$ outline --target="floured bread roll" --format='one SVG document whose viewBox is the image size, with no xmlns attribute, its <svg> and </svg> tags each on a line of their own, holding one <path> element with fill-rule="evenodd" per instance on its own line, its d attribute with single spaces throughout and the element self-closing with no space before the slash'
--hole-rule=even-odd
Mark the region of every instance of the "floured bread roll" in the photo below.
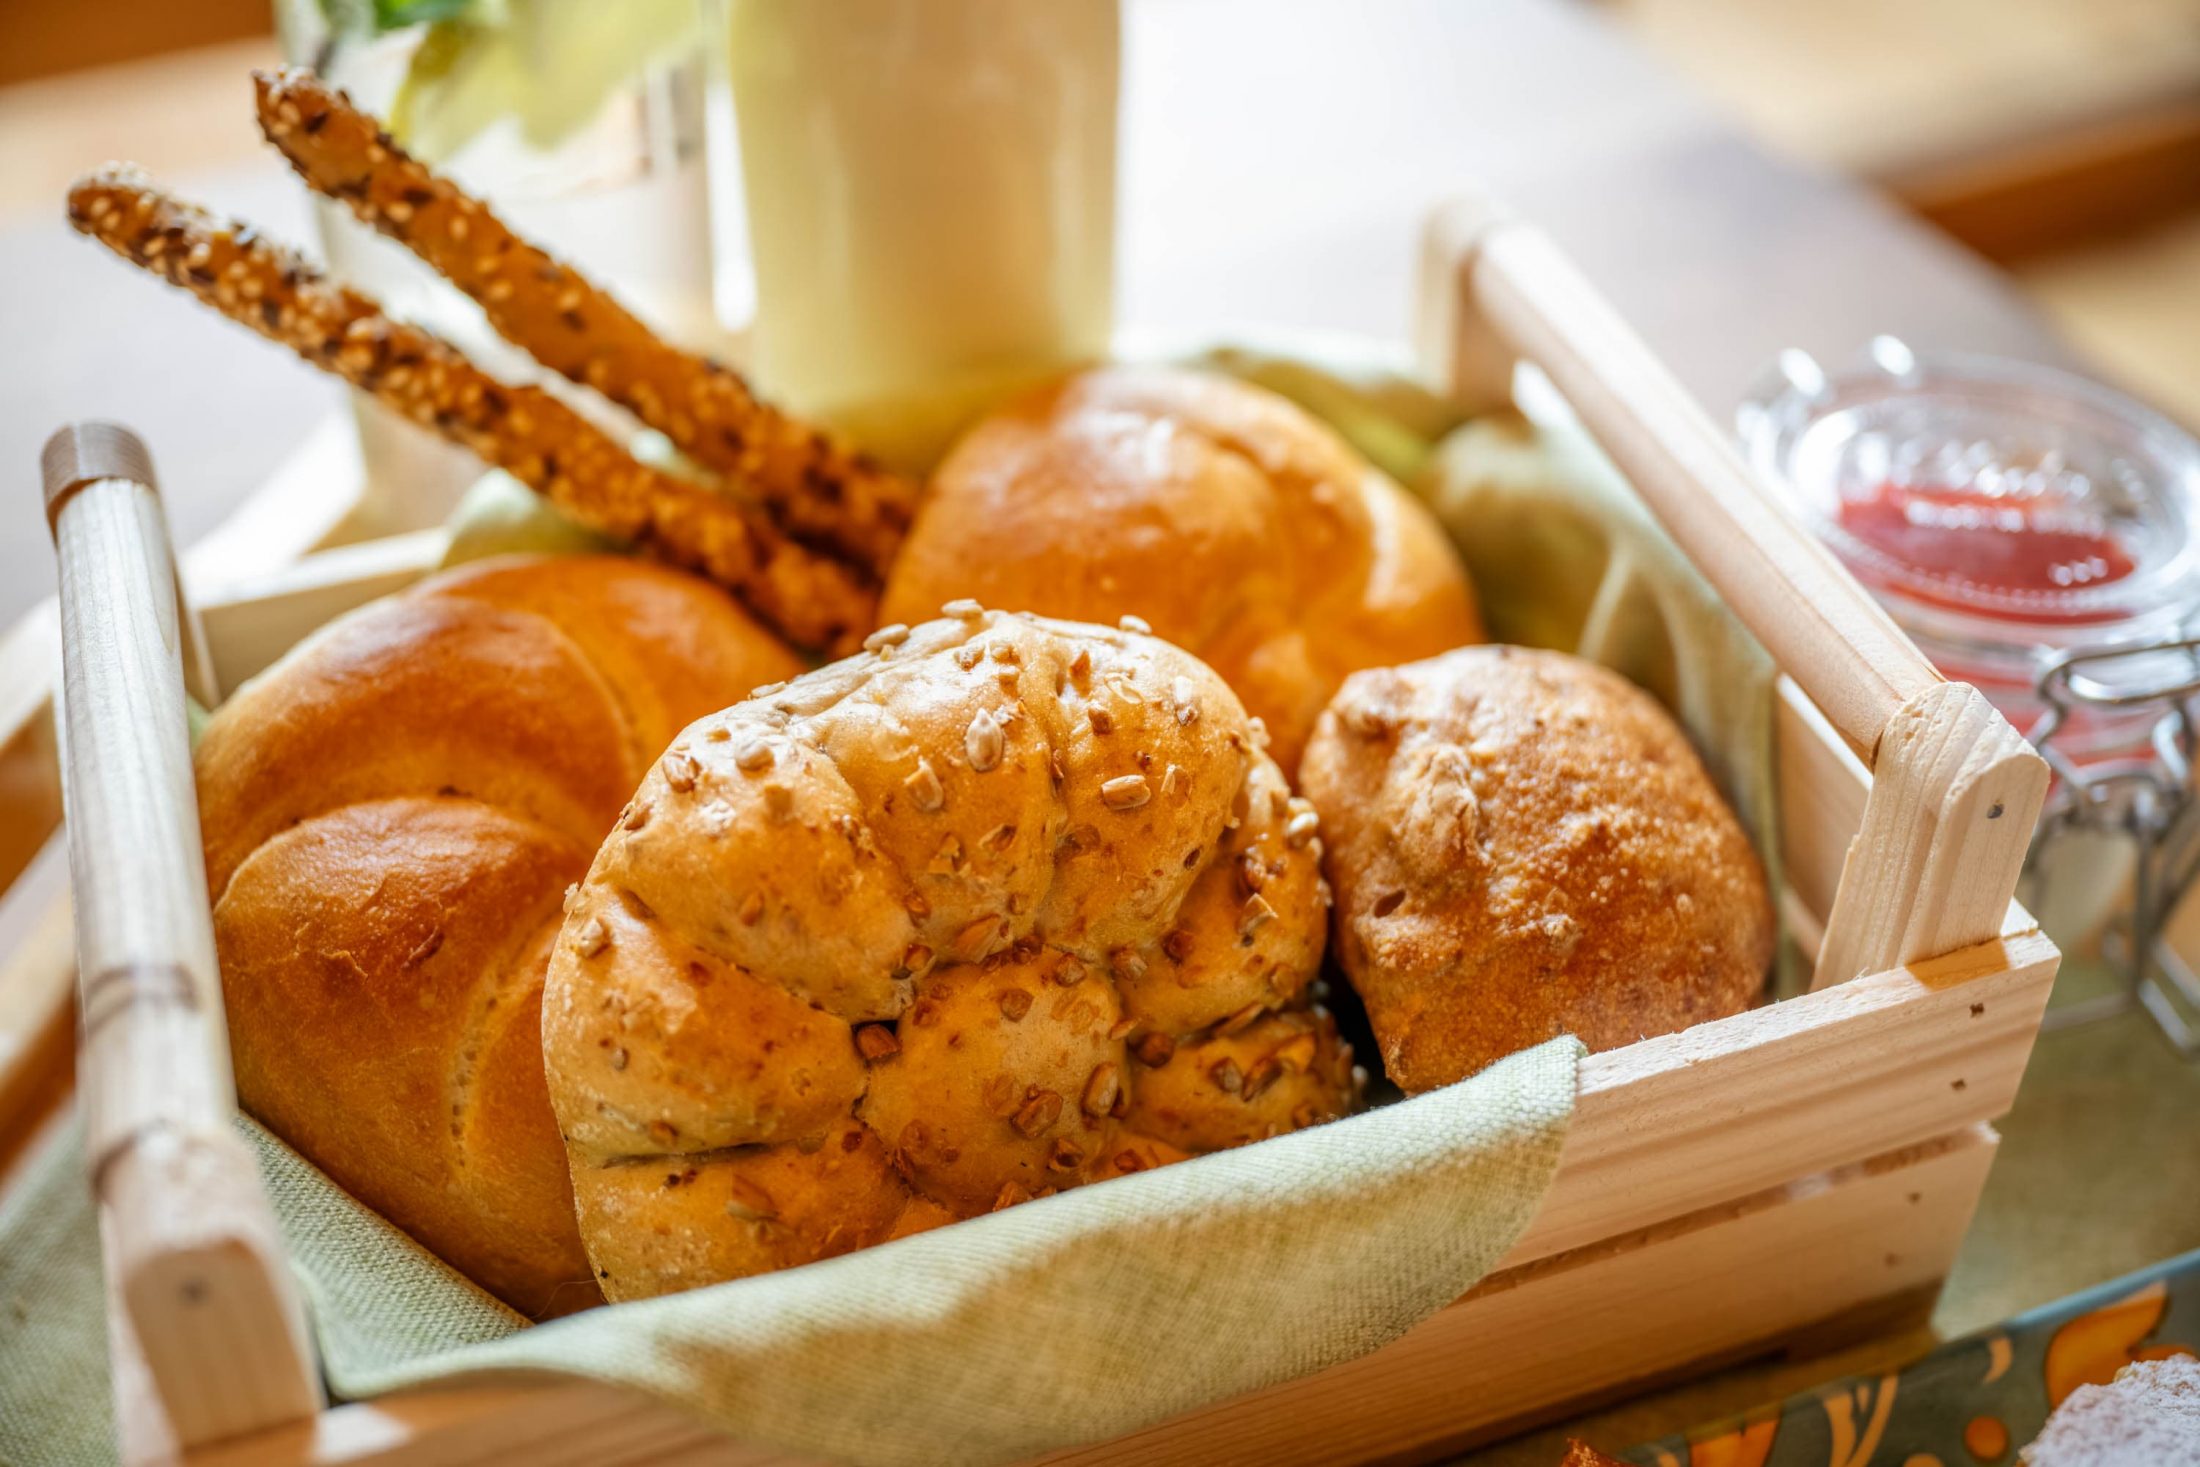
<svg viewBox="0 0 2200 1467">
<path fill-rule="evenodd" d="M 1152 636 L 994 613 L 960 602 L 946 619 L 877 632 L 866 651 L 691 725 L 649 774 L 571 901 L 546 992 L 544 1038 L 551 1094 L 568 1144 L 583 1236 L 607 1297 L 629 1299 L 787 1267 L 1079 1184 L 1318 1122 L 1346 1111 L 1357 1093 L 1348 1048 L 1302 994 L 1321 957 L 1326 903 L 1312 809 L 1292 797 L 1236 697 L 1209 668 Z"/>
<path fill-rule="evenodd" d="M 1567 1032 L 1602 1050 L 1742 1011 L 1761 988 L 1776 932 L 1758 859 L 1682 733 L 1649 695 L 1609 670 L 1566 654 L 1500 646 L 1468 648 L 1399 668 L 1361 672 L 1348 680 L 1318 724 L 1300 775 L 1328 835 L 1340 961 L 1364 1000 L 1389 1077 L 1410 1093 L 1449 1084 L 1512 1052 Z"/>
<path fill-rule="evenodd" d="M 2020 1452 L 2022 1467 L 2128 1467 L 2142 1463 L 2152 1467 L 2200 1467 L 2200 1361 L 2186 1355 L 2136 1361 L 2122 1368 L 2109 1384 L 2082 1384 L 2055 1409 L 2038 1439 Z"/>
</svg>

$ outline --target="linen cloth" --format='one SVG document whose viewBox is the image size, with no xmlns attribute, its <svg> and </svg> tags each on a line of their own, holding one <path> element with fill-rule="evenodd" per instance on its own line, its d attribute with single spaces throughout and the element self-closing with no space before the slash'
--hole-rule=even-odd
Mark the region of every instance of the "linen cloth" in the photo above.
<svg viewBox="0 0 2200 1467">
<path fill-rule="evenodd" d="M 481 1372 L 550 1371 L 633 1387 L 702 1417 L 743 1440 L 830 1460 L 885 1464 L 995 1463 L 1125 1432 L 1191 1408 L 1308 1373 L 1379 1347 L 1465 1292 L 1523 1233 L 1551 1182 L 1572 1110 L 1580 1043 L 1561 1038 L 1507 1059 L 1466 1083 L 1290 1136 L 1073 1191 L 824 1263 L 529 1326 L 351 1199 L 271 1135 L 245 1120 L 308 1304 L 331 1393 L 345 1400 Z M 90 1467 L 114 1460 L 96 1225 L 73 1132 L 37 1160 L 0 1220 L 0 1461 L 25 1467 Z"/>
</svg>

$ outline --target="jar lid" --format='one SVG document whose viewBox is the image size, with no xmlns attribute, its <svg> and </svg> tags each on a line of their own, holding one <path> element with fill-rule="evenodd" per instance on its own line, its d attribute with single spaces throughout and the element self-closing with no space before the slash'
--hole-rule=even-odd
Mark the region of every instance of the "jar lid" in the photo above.
<svg viewBox="0 0 2200 1467">
<path fill-rule="evenodd" d="M 1976 647 L 2031 650 L 2169 636 L 2200 604 L 2200 443 L 2156 412 L 2077 376 L 2033 365 L 1969 356 L 1918 356 L 1892 337 L 1879 337 L 1857 369 L 1831 376 L 1802 351 L 1785 352 L 1738 413 L 1745 453 L 1767 482 L 1779 486 L 1812 529 L 1914 635 Z"/>
</svg>

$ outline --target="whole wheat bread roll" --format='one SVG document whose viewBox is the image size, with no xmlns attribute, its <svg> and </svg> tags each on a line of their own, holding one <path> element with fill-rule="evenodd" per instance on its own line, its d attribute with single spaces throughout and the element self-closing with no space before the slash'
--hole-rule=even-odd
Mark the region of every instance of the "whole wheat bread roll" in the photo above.
<svg viewBox="0 0 2200 1467">
<path fill-rule="evenodd" d="M 1349 1056 L 1327 1015 L 1302 1001 L 1321 954 L 1326 900 L 1312 810 L 1291 795 L 1238 700 L 1212 670 L 1155 637 L 990 612 L 962 602 L 944 619 L 875 634 L 869 650 L 691 725 L 650 772 L 576 894 L 551 961 L 543 1028 L 551 1095 L 569 1145 L 582 1233 L 608 1298 L 636 1298 L 794 1265 L 1054 1191 L 1337 1116 L 1357 1092 Z"/>
<path fill-rule="evenodd" d="M 674 571 L 616 557 L 492 561 L 446 574 L 336 620 L 233 696 L 211 719 L 196 755 L 199 804 L 239 1095 L 244 1107 L 368 1205 L 525 1314 L 578 1308 L 596 1298 L 577 1234 L 564 1156 L 544 1087 L 539 1030 L 540 991 L 566 888 L 579 879 L 643 772 L 685 723 L 801 666 L 716 587 Z"/>
<path fill-rule="evenodd" d="M 1424 657 L 1482 637 L 1464 567 L 1425 508 L 1360 458 L 1332 431 L 1280 396 L 1224 376 L 1155 367 L 1113 367 L 1089 371 L 1019 399 L 971 429 L 939 467 L 887 582 L 880 613 L 886 621 L 918 621 L 952 597 L 1108 625 L 1131 613 L 1214 668 L 1270 730 L 1277 764 L 1291 774 L 1314 720 L 1347 673 Z"/>
<path fill-rule="evenodd" d="M 1570 1032 L 1598 1051 L 1741 1011 L 1759 991 L 1772 951 L 1775 927 L 1758 858 L 1679 728 L 1646 692 L 1606 668 L 1560 653 L 1501 646 L 1468 648 L 1404 667 L 1360 672 L 1347 681 L 1319 722 L 1300 773 L 1326 831 L 1340 962 L 1364 1001 L 1388 1075 L 1409 1093 L 1449 1084 L 1518 1049 Z"/>
</svg>

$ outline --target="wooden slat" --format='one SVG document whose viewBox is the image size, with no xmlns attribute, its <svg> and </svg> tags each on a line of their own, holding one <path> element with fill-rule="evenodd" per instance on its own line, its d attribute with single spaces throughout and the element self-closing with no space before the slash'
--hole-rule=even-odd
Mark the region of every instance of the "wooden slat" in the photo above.
<svg viewBox="0 0 2200 1467">
<path fill-rule="evenodd" d="M 166 525 L 141 444 L 93 424 L 57 437 L 47 451 L 47 507 L 55 520 L 64 675 L 62 746 L 78 965 L 85 1150 L 99 1216 L 118 1355 L 136 1341 L 174 1440 L 188 1447 L 295 1419 L 318 1409 L 321 1397 L 302 1311 L 253 1157 L 233 1127 L 235 1112 L 186 731 L 181 652 L 185 639 Z M 117 1403 L 126 1423 L 150 1407 L 122 1372 Z M 160 1435 L 125 1432 L 125 1446 Z"/>
<path fill-rule="evenodd" d="M 1278 1467 L 1431 1455 L 1576 1399 L 1711 1357 L 1735 1357 L 1887 1297 L 1921 1295 L 1945 1275 L 1962 1240 L 1997 1141 L 1980 1126 L 1490 1278 L 1463 1299 L 1380 1351 L 1315 1376 L 1221 1404 L 1106 1443 L 1049 1455 L 1047 1464 L 1199 1464 L 1255 1460 Z M 191 1456 L 193 1467 L 442 1467 L 490 1453 L 548 1463 L 713 1461 L 727 1467 L 795 1467 L 802 1459 L 717 1438 L 688 1419 L 630 1394 L 580 1382 L 422 1392 L 327 1412 L 312 1429 L 291 1428 Z M 1704 1287 L 1715 1278 L 1723 1307 L 1705 1308 Z"/>
<path fill-rule="evenodd" d="M 1805 965 L 1814 968 L 1823 946 L 1824 924 L 1822 916 L 1814 909 L 1806 905 L 1792 887 L 1783 887 L 1777 897 L 1777 906 L 1783 937 L 1798 950 Z"/>
<path fill-rule="evenodd" d="M 332 1409 L 313 1420 L 191 1454 L 191 1467 L 302 1467 L 341 1463 L 351 1467 L 452 1467 L 495 1460 L 525 1462 L 531 1467 L 591 1467 L 610 1462 L 666 1464 L 708 1461 L 731 1467 L 799 1467 L 803 1459 L 733 1443 L 709 1426 L 628 1391 L 576 1381 L 420 1391 Z"/>
<path fill-rule="evenodd" d="M 1144 1467 L 1185 1467 L 1227 1460 L 1293 1467 L 1338 1461 L 1419 1459 L 1487 1437 L 1500 1424 L 1523 1424 L 1556 1406 L 1709 1357 L 1732 1357 L 1878 1299 L 1931 1288 L 1946 1273 L 1960 1245 L 1998 1142 L 1984 1126 L 1494 1278 L 1385 1349 L 1329 1371 L 1102 1444 L 1049 1456 L 1055 1467 L 1137 1462 Z"/>
<path fill-rule="evenodd" d="M 2037 931 L 2020 930 L 2005 938 L 1907 970 L 1891 971 L 1585 1059 L 1576 1111 L 1551 1193 L 1504 1266 L 1517 1266 L 1666 1218 L 1992 1119 L 2008 1111 L 2022 1077 L 2060 957 Z"/>
<path fill-rule="evenodd" d="M 40 603 L 0 639 L 0 891 L 12 886 L 60 825 L 61 795 L 51 696 L 59 672 L 57 609 L 51 599 Z"/>
<path fill-rule="evenodd" d="M 1774 741 L 1776 757 L 1777 803 L 1785 882 L 1816 920 L 1819 937 L 1832 907 L 1848 852 L 1860 828 L 1871 782 L 1870 774 L 1792 679 L 1781 677 L 1776 686 Z"/>
<path fill-rule="evenodd" d="M 47 898 L 43 909 L 30 916 L 23 939 L 0 959 L 0 1175 L 6 1175 L 66 1091 L 72 1063 L 75 971 L 71 907 L 64 889 Z"/>
</svg>

